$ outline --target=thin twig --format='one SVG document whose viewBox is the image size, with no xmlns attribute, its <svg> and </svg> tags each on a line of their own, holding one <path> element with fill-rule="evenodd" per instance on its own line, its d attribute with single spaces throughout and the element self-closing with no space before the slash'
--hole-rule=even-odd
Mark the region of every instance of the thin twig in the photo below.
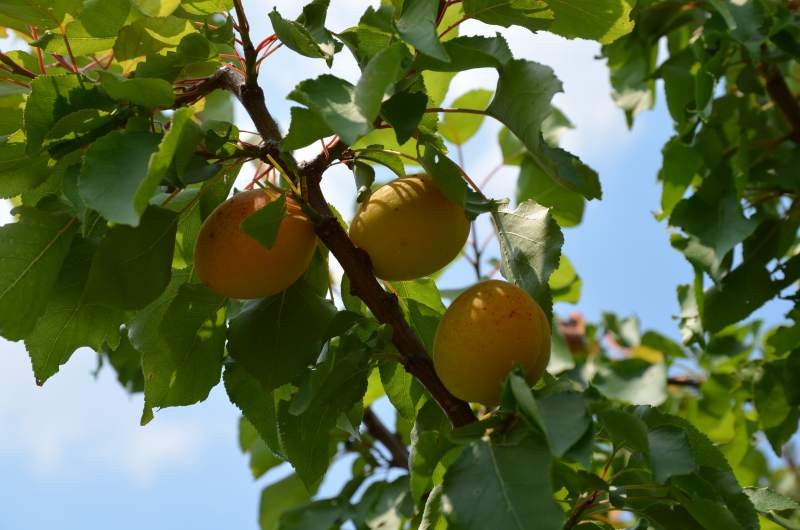
<svg viewBox="0 0 800 530">
<path fill-rule="evenodd" d="M 409 457 L 408 450 L 396 434 L 392 432 L 386 427 L 369 407 L 364 410 L 363 421 L 368 433 L 382 444 L 388 450 L 392 457 L 388 464 L 391 466 L 408 470 L 409 466 Z"/>
<path fill-rule="evenodd" d="M 37 75 L 26 68 L 25 68 L 17 63 L 7 55 L 0 51 L 0 60 L 10 68 L 12 72 L 29 78 L 33 79 L 37 77 Z"/>
</svg>

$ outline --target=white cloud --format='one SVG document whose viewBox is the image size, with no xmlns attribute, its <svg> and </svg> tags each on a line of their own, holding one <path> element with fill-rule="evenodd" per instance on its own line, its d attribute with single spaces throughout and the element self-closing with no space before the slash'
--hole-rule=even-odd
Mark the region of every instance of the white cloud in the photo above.
<svg viewBox="0 0 800 530">
<path fill-rule="evenodd" d="M 97 357 L 86 349 L 79 350 L 65 366 L 42 387 L 35 386 L 28 357 L 21 343 L 11 343 L 0 338 L 3 368 L 0 372 L 0 431 L 7 434 L 0 438 L 0 454 L 5 458 L 17 458 L 28 465 L 32 473 L 44 475 L 77 476 L 97 468 L 120 475 L 134 484 L 146 486 L 156 479 L 159 470 L 187 468 L 215 444 L 235 444 L 237 411 L 227 402 L 223 392 L 216 391 L 209 402 L 189 408 L 170 409 L 157 412 L 155 420 L 145 427 L 138 426 L 143 403 L 141 395 L 129 396 L 115 380 L 113 372 L 107 368 L 103 369 L 96 380 L 92 375 Z"/>
</svg>

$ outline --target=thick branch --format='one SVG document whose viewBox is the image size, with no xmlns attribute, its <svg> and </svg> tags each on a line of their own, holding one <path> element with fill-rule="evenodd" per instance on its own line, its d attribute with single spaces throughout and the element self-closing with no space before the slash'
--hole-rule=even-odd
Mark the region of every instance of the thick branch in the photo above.
<svg viewBox="0 0 800 530">
<path fill-rule="evenodd" d="M 800 104 L 794 96 L 789 88 L 783 75 L 778 66 L 774 64 L 767 64 L 763 68 L 767 91 L 777 107 L 779 108 L 785 117 L 792 131 L 790 136 L 794 142 L 800 144 Z"/>
<path fill-rule="evenodd" d="M 396 298 L 382 288 L 372 273 L 371 263 L 366 253 L 355 247 L 331 210 L 320 189 L 320 182 L 322 174 L 332 160 L 340 156 L 346 149 L 341 143 L 329 148 L 327 157 L 324 153 L 313 161 L 302 166 L 300 170 L 308 185 L 308 200 L 311 206 L 320 216 L 314 223 L 317 235 L 338 260 L 350 280 L 353 293 L 364 301 L 378 321 L 391 327 L 393 331 L 392 342 L 402 355 L 405 369 L 420 381 L 446 413 L 454 426 L 462 426 L 474 422 L 475 418 L 468 404 L 451 395 L 438 377 L 425 347 L 407 323 Z"/>
<path fill-rule="evenodd" d="M 468 404 L 452 395 L 445 387 L 437 375 L 425 347 L 406 321 L 396 298 L 385 291 L 374 277 L 370 260 L 366 253 L 355 247 L 333 213 L 322 193 L 320 185 L 322 175 L 329 165 L 346 151 L 347 146 L 339 142 L 314 160 L 298 168 L 298 174 L 307 186 L 305 190 L 306 199 L 318 215 L 314 217 L 315 230 L 318 236 L 339 262 L 350 280 L 353 292 L 364 301 L 378 321 L 391 327 L 393 331 L 392 342 L 402 355 L 404 368 L 419 380 L 442 408 L 454 426 L 464 426 L 477 420 Z M 250 66 L 254 58 L 248 50 L 254 49 L 249 34 L 249 28 L 240 0 L 234 0 L 246 61 L 248 65 L 246 78 L 226 67 L 215 75 L 216 81 L 209 79 L 207 87 L 195 86 L 196 94 L 203 90 L 223 87 L 231 91 L 241 102 L 253 121 L 267 148 L 278 145 L 282 137 L 276 122 L 268 112 L 262 91 Z M 286 169 L 291 173 L 295 173 L 296 164 L 290 155 L 283 153 L 281 158 L 291 165 Z"/>
<path fill-rule="evenodd" d="M 390 453 L 392 457 L 390 464 L 391 466 L 401 468 L 408 470 L 409 466 L 409 455 L 406 447 L 395 433 L 391 432 L 381 421 L 370 408 L 366 408 L 364 412 L 363 422 L 369 434 L 374 438 L 382 443 Z"/>
<path fill-rule="evenodd" d="M 246 68 L 246 77 L 237 95 L 243 105 L 253 121 L 258 132 L 265 141 L 278 141 L 281 137 L 281 133 L 277 123 L 267 109 L 263 92 L 257 81 L 257 54 L 249 33 L 249 23 L 242 5 L 241 0 L 234 0 L 234 5 L 237 17 L 239 30 L 243 48 Z M 296 165 L 291 158 L 291 165 Z"/>
</svg>

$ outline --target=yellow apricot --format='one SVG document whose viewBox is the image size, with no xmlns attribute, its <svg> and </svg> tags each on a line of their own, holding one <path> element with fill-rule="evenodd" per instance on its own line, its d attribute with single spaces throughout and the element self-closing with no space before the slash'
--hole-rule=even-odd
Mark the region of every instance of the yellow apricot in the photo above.
<svg viewBox="0 0 800 530">
<path fill-rule="evenodd" d="M 256 189 L 239 193 L 219 205 L 203 223 L 195 247 L 195 269 L 199 278 L 214 292 L 232 298 L 244 299 L 259 298 L 283 291 L 298 279 L 308 267 L 316 245 L 316 238 L 312 223 L 295 202 L 287 198 L 287 214 L 281 222 L 274 245 L 268 249 L 242 231 L 239 225 L 246 217 L 278 198 L 277 192 Z"/>
<path fill-rule="evenodd" d="M 463 207 L 450 201 L 427 176 L 410 176 L 395 180 L 379 188 L 362 204 L 350 227 L 349 234 L 355 245 L 367 252 L 371 259 L 376 276 L 385 280 L 410 280 L 432 274 L 445 266 L 459 254 L 465 243 L 470 229 Z"/>
<path fill-rule="evenodd" d="M 453 301 L 440 321 L 434 341 L 433 358 L 435 369 L 445 386 L 452 394 L 463 400 L 491 406 L 498 404 L 503 381 L 515 364 L 519 364 L 525 373 L 527 381 L 532 385 L 542 376 L 550 358 L 550 325 L 541 307 L 522 289 L 506 281 L 488 280 L 477 284 L 466 290 Z"/>
</svg>

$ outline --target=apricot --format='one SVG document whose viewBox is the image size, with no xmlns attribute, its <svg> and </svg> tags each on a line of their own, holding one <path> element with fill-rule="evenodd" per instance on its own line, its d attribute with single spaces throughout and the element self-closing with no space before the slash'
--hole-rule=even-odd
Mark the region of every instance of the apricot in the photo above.
<svg viewBox="0 0 800 530">
<path fill-rule="evenodd" d="M 201 227 L 195 247 L 194 259 L 197 276 L 213 291 L 226 297 L 242 299 L 259 298 L 283 291 L 298 279 L 307 268 L 314 253 L 316 238 L 312 223 L 295 202 L 286 198 L 287 214 L 282 220 L 273 246 L 268 249 L 241 230 L 240 225 L 243 220 L 278 197 L 278 192 L 257 189 L 239 193 L 222 203 L 210 214 Z"/>
<path fill-rule="evenodd" d="M 454 395 L 463 400 L 491 406 L 498 404 L 502 385 L 510 370 L 517 364 L 521 366 L 528 382 L 532 385 L 542 376 L 550 358 L 550 325 L 541 307 L 522 289 L 506 281 L 488 280 L 477 284 L 466 290 L 453 301 L 440 321 L 434 341 L 433 360 L 435 369 L 447 389 Z"/>
<path fill-rule="evenodd" d="M 444 267 L 458 255 L 466 242 L 470 227 L 463 207 L 450 201 L 428 177 L 419 175 L 397 179 L 379 188 L 362 204 L 351 224 L 349 234 L 355 245 L 367 252 L 371 259 L 376 277 L 386 280 L 409 280 L 429 275 Z"/>
</svg>

